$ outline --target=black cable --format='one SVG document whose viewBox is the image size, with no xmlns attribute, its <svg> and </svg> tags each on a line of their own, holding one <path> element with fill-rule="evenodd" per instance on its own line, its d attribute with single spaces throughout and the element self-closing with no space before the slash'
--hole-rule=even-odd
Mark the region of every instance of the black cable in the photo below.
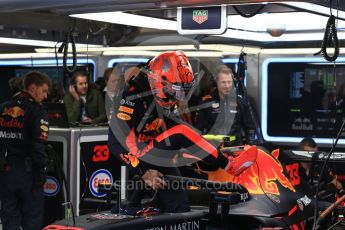
<svg viewBox="0 0 345 230">
<path fill-rule="evenodd" d="M 77 65 L 76 44 L 75 46 L 75 44 L 74 35 L 73 35 L 76 25 L 76 20 L 73 21 L 73 26 L 71 27 L 69 31 L 66 35 L 65 40 L 63 41 L 61 46 L 59 47 L 58 52 L 61 53 L 63 52 L 63 66 L 65 70 L 69 73 L 72 73 L 76 71 Z M 67 64 L 68 53 L 68 49 L 69 43 L 71 43 L 72 49 L 72 66 L 70 69 Z"/>
<path fill-rule="evenodd" d="M 63 64 L 64 68 L 68 73 L 72 73 L 76 70 L 77 64 L 77 59 L 75 42 L 73 34 L 73 32 L 71 31 L 67 33 L 65 39 L 62 44 L 58 50 L 59 54 L 63 52 Z M 71 43 L 72 49 L 72 66 L 70 69 L 67 64 L 68 53 L 68 49 L 69 43 Z"/>
<path fill-rule="evenodd" d="M 332 0 L 330 2 L 330 15 L 331 15 L 327 23 L 321 50 L 323 56 L 327 61 L 334 62 L 334 81 L 336 77 L 335 62 L 336 60 L 339 55 L 339 49 L 335 17 L 332 13 Z M 343 129 L 345 125 L 345 120 L 344 120 L 341 125 L 331 149 L 328 154 L 326 159 L 323 163 L 317 185 L 316 190 L 316 194 L 314 214 L 313 229 L 316 229 L 318 224 L 320 220 L 320 217 L 316 217 L 318 216 L 318 197 L 320 186 L 320 182 L 322 178 L 327 164 L 337 144 Z M 328 56 L 327 51 L 327 44 L 331 45 L 332 40 L 332 36 L 333 36 L 334 46 L 334 56 L 332 57 Z M 338 18 L 339 6 L 339 1 L 337 0 L 337 16 Z"/>
<path fill-rule="evenodd" d="M 322 55 L 325 59 L 326 60 L 330 62 L 333 62 L 338 58 L 339 54 L 339 46 L 337 32 L 335 18 L 336 20 L 335 16 L 331 15 L 328 20 L 327 23 L 325 31 L 324 36 L 322 43 L 321 50 Z M 332 42 L 333 44 L 334 51 L 333 56 L 328 55 L 327 51 L 327 47 L 330 46 L 332 46 Z"/>
<path fill-rule="evenodd" d="M 237 97 L 242 96 L 243 101 L 245 102 L 249 112 L 252 121 L 255 127 L 255 130 L 257 137 L 258 144 L 262 145 L 264 144 L 264 140 L 262 135 L 261 128 L 257 120 L 257 116 L 255 115 L 254 110 L 249 100 L 249 97 L 245 86 L 244 83 L 243 84 L 246 72 L 246 53 L 242 52 L 241 53 L 239 57 L 237 73 L 234 75 L 235 81 L 235 85 Z"/>
<path fill-rule="evenodd" d="M 337 134 L 336 138 L 332 147 L 328 154 L 326 159 L 323 163 L 320 173 L 319 180 L 317 184 L 316 191 L 316 196 L 319 193 L 320 185 L 320 181 L 323 176 L 326 166 L 331 156 L 332 155 L 337 144 L 341 134 L 344 128 L 345 124 L 345 120 L 344 120 Z M 318 201 L 317 197 L 316 197 L 315 204 L 314 214 L 314 218 L 313 229 L 316 229 L 316 227 L 320 220 L 320 218 L 317 218 L 318 214 Z"/>
<path fill-rule="evenodd" d="M 70 200 L 70 195 L 69 193 L 70 191 L 66 175 L 63 169 L 63 167 L 62 163 L 57 154 L 53 146 L 50 146 L 51 152 L 50 156 L 53 157 L 53 162 L 54 162 L 57 169 L 56 171 L 59 179 L 62 180 L 62 183 L 65 188 L 66 193 L 66 197 L 63 193 L 64 201 L 63 205 L 67 205 L 67 208 L 66 206 L 67 210 L 69 205 L 71 209 L 71 213 L 73 222 L 73 226 L 75 226 L 75 217 L 74 213 L 73 206 Z"/>
<path fill-rule="evenodd" d="M 87 50 L 86 51 L 86 56 L 87 54 L 86 59 L 86 73 L 89 74 L 89 70 L 88 66 L 89 67 L 88 63 L 89 55 L 89 36 L 90 28 L 87 32 L 86 39 L 86 43 L 87 41 L 86 46 Z"/>
<path fill-rule="evenodd" d="M 57 171 L 56 169 L 59 178 L 62 181 L 65 188 L 66 193 L 66 197 L 65 195 L 64 198 L 65 203 L 70 203 L 70 195 L 69 193 L 70 191 L 66 175 L 63 169 L 63 167 L 62 163 L 57 154 L 52 145 L 51 148 L 53 152 L 54 153 L 50 155 L 53 156 L 53 160 L 57 168 Z"/>
<path fill-rule="evenodd" d="M 88 185 L 89 181 L 88 173 L 87 169 L 83 155 L 83 154 L 80 153 L 79 156 L 80 154 L 80 159 L 82 164 L 85 175 L 85 185 L 82 193 L 80 197 L 80 203 L 83 200 L 86 194 L 86 189 Z M 78 123 L 79 127 L 79 132 L 77 140 L 80 140 L 82 136 L 82 123 Z M 81 144 L 79 141 L 79 148 L 81 152 Z"/>
<path fill-rule="evenodd" d="M 247 18 L 253 17 L 254 16 L 260 12 L 261 11 L 262 11 L 265 6 L 264 4 L 263 4 L 259 6 L 258 9 L 257 8 L 254 12 L 247 14 L 246 14 L 240 11 L 238 7 L 237 6 L 233 6 L 234 10 L 241 16 Z"/>
<path fill-rule="evenodd" d="M 31 55 L 30 59 L 31 63 L 31 67 L 33 70 L 34 66 L 33 57 Z"/>
<path fill-rule="evenodd" d="M 58 75 L 58 69 L 59 65 L 58 61 L 58 57 L 57 52 L 58 54 L 57 47 L 58 43 L 56 43 L 54 47 L 54 52 L 56 64 L 56 72 Z"/>
</svg>

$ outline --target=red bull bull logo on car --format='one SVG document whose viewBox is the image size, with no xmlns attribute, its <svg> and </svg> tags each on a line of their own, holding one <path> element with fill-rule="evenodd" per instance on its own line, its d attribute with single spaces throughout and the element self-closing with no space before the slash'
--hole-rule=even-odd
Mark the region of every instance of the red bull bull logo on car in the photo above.
<svg viewBox="0 0 345 230">
<path fill-rule="evenodd" d="M 268 193 L 276 195 L 280 195 L 278 183 L 283 187 L 295 192 L 295 188 L 287 177 L 283 174 L 283 167 L 277 159 L 279 155 L 279 150 L 274 150 L 271 155 L 267 153 L 262 149 L 258 149 L 258 155 L 255 163 L 250 167 L 237 176 L 233 176 L 229 174 L 223 170 L 219 170 L 215 172 L 207 172 L 209 181 L 210 180 L 225 182 L 232 182 L 240 184 L 245 187 L 252 194 L 263 194 Z"/>
<path fill-rule="evenodd" d="M 16 106 L 9 108 L 5 108 L 2 114 L 3 115 L 12 116 L 10 117 L 17 118 L 21 116 L 24 116 L 25 114 L 24 110 L 22 109 L 18 106 Z"/>
</svg>

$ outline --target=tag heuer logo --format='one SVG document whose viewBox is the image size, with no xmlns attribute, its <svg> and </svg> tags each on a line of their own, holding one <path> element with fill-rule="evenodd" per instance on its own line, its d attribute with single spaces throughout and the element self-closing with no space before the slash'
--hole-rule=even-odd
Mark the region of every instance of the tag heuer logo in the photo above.
<svg viewBox="0 0 345 230">
<path fill-rule="evenodd" d="M 193 21 L 197 22 L 198 24 L 202 24 L 204 22 L 208 20 L 208 10 L 193 10 Z"/>
</svg>

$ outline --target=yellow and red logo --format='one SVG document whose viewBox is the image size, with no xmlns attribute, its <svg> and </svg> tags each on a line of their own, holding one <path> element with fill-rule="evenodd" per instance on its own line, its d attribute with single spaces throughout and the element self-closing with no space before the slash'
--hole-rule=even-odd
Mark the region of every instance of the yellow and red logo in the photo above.
<svg viewBox="0 0 345 230">
<path fill-rule="evenodd" d="M 2 114 L 3 115 L 11 116 L 13 118 L 17 118 L 21 116 L 24 116 L 25 114 L 24 110 L 22 109 L 18 106 L 16 106 L 9 108 L 5 108 Z"/>
<path fill-rule="evenodd" d="M 124 112 L 129 114 L 133 114 L 134 110 L 134 109 L 124 106 L 120 106 L 119 109 L 119 111 Z"/>
<path fill-rule="evenodd" d="M 121 152 L 120 156 L 121 158 L 125 163 L 129 165 L 129 164 L 133 167 L 137 167 L 140 162 L 138 158 L 132 153 L 129 152 L 128 154 L 122 154 Z"/>
<path fill-rule="evenodd" d="M 152 123 L 148 124 L 145 125 L 145 128 L 143 132 L 156 131 L 158 132 L 159 130 L 162 126 L 164 122 L 162 119 L 158 118 L 156 118 Z"/>
<path fill-rule="evenodd" d="M 278 160 L 279 154 L 279 150 L 275 150 L 270 154 L 261 149 L 258 149 L 258 153 L 256 161 L 252 166 L 247 169 L 237 176 L 233 176 L 228 173 L 224 170 L 220 169 L 214 172 L 206 172 L 209 180 L 225 182 L 230 182 L 237 183 L 245 187 L 252 194 L 263 194 L 268 193 L 276 195 L 280 195 L 278 183 L 283 187 L 288 189 L 294 192 L 296 191 L 290 180 L 284 175 L 282 166 Z"/>
<path fill-rule="evenodd" d="M 127 115 L 129 114 L 122 113 L 118 113 L 117 116 L 119 119 L 124 120 L 131 120 L 131 116 Z"/>
</svg>

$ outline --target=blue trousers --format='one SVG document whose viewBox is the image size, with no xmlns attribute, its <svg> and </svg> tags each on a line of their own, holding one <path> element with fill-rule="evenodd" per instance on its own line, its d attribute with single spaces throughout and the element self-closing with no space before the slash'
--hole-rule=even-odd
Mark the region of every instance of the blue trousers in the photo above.
<svg viewBox="0 0 345 230">
<path fill-rule="evenodd" d="M 35 174 L 31 172 L 29 173 L 23 169 L 17 168 L 19 169 L 11 169 L 1 173 L 0 180 L 1 219 L 4 230 L 20 230 L 20 226 L 24 230 L 41 230 L 42 226 L 44 203 L 43 184 L 37 184 Z"/>
</svg>

